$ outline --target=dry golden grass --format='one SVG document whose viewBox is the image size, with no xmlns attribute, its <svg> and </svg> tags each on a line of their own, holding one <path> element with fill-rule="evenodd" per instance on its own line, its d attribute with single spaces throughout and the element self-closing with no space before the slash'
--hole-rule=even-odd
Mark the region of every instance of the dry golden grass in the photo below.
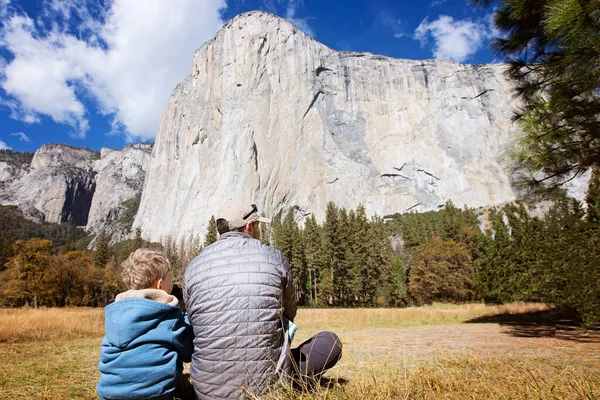
<svg viewBox="0 0 600 400">
<path fill-rule="evenodd" d="M 294 345 L 323 329 L 338 332 L 344 344 L 344 356 L 337 366 L 326 374 L 330 381 L 330 387 L 320 386 L 310 393 L 281 390 L 274 391 L 266 397 L 275 400 L 308 399 L 595 399 L 600 396 L 600 342 L 563 340 L 551 337 L 518 337 L 507 332 L 496 323 L 477 324 L 464 322 L 484 316 L 546 310 L 546 305 L 522 304 L 491 307 L 472 303 L 472 305 L 434 305 L 430 307 L 401 309 L 299 310 L 296 322 L 299 327 Z M 103 334 L 103 309 L 92 309 L 0 310 L 0 399 L 95 399 L 95 385 L 99 376 L 97 369 L 100 341 Z"/>
<path fill-rule="evenodd" d="M 459 357 L 437 357 L 432 364 L 422 366 L 404 365 L 395 361 L 364 362 L 354 366 L 346 365 L 333 372 L 336 378 L 330 378 L 329 385 L 322 385 L 311 391 L 276 390 L 269 394 L 268 399 L 275 400 L 310 399 L 380 399 L 384 400 L 409 399 L 449 399 L 453 400 L 472 399 L 500 400 L 519 399 L 596 399 L 600 392 L 598 385 L 600 374 L 598 370 L 592 371 L 573 365 L 549 363 L 546 358 L 534 359 L 515 357 L 484 359 L 465 354 Z M 350 374 L 355 376 L 349 380 L 342 378 Z"/>
<path fill-rule="evenodd" d="M 0 309 L 0 343 L 6 342 L 10 343 L 40 341 L 59 339 L 70 339 L 96 337 L 104 335 L 104 310 L 89 308 L 70 308 L 58 309 L 54 308 L 42 309 L 23 308 L 21 309 Z"/>
<path fill-rule="evenodd" d="M 300 310 L 296 318 L 296 324 L 302 328 L 319 331 L 324 330 L 341 331 L 371 328 L 392 328 L 428 325 L 439 325 L 463 323 L 471 319 L 487 315 L 512 314 L 520 314 L 530 312 L 544 311 L 548 309 L 548 305 L 537 303 L 516 303 L 504 305 L 492 306 L 481 304 L 470 304 L 460 305 L 435 303 L 430 306 L 393 309 L 304 309 Z"/>
</svg>

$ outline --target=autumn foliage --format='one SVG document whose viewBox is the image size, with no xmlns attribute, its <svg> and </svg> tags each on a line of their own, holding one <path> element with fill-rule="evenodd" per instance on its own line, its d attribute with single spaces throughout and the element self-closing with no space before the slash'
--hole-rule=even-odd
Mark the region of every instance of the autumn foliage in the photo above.
<svg viewBox="0 0 600 400">
<path fill-rule="evenodd" d="M 81 251 L 71 251 L 64 254 L 51 254 L 52 242 L 44 239 L 32 238 L 33 239 L 16 241 L 14 245 L 14 254 L 5 265 L 6 269 L 3 273 L 3 306 L 28 306 L 32 307 L 45 306 L 104 306 L 114 299 L 115 295 L 123 289 L 116 263 L 114 258 L 105 264 L 99 266 L 95 263 L 91 256 Z"/>
</svg>

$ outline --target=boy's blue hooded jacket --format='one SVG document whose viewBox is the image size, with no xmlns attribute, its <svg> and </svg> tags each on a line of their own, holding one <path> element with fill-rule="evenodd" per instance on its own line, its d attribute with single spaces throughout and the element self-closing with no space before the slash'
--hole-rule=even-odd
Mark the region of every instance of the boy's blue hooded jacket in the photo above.
<svg viewBox="0 0 600 400">
<path fill-rule="evenodd" d="M 182 362 L 190 362 L 193 351 L 193 337 L 192 328 L 186 320 L 175 297 L 157 289 L 129 290 L 118 295 L 115 302 L 105 308 L 105 324 L 106 332 L 101 345 L 99 369 L 101 374 L 97 387 L 99 397 L 106 399 L 149 399 L 170 393 L 176 388 L 183 368 Z"/>
</svg>

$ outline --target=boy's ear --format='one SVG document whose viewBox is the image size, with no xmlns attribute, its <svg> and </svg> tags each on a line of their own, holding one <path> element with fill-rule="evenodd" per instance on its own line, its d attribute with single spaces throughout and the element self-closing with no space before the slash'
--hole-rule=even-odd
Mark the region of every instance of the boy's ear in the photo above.
<svg viewBox="0 0 600 400">
<path fill-rule="evenodd" d="M 152 286 L 152 288 L 157 289 L 161 289 L 162 287 L 163 279 L 159 279 L 161 278 L 155 280 Z"/>
</svg>

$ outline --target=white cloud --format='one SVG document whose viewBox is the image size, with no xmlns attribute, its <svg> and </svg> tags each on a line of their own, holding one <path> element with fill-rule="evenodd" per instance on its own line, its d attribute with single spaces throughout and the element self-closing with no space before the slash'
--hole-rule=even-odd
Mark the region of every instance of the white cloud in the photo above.
<svg viewBox="0 0 600 400">
<path fill-rule="evenodd" d="M 289 0 L 288 4 L 285 18 L 289 20 L 297 27 L 305 33 L 312 37 L 316 37 L 314 32 L 307 22 L 309 18 L 296 18 L 295 14 L 298 6 L 295 0 Z"/>
<path fill-rule="evenodd" d="M 443 4 L 448 0 L 433 0 L 430 5 L 430 7 L 435 7 Z"/>
<path fill-rule="evenodd" d="M 57 122 L 70 125 L 76 135 L 84 137 L 89 127 L 86 105 L 90 98 L 96 101 L 101 112 L 115 120 L 114 127 L 121 127 L 121 132 L 129 137 L 148 139 L 155 136 L 163 108 L 176 84 L 190 74 L 193 53 L 223 25 L 219 11 L 226 6 L 225 0 L 144 0 L 142 7 L 138 1 L 118 0 L 111 1 L 107 10 L 89 8 L 95 5 L 84 0 L 48 0 L 43 3 L 44 21 L 50 22 L 51 29 L 43 29 L 42 24 L 12 10 L 0 34 L 0 45 L 14 57 L 10 62 L 0 63 L 0 84 L 10 98 L 3 101 L 12 111 L 11 116 L 30 123 L 39 121 L 39 115 L 47 115 Z M 68 21 L 61 26 L 58 21 Z M 79 21 L 75 27 L 72 21 Z"/>
<path fill-rule="evenodd" d="M 30 138 L 24 133 L 22 132 L 14 132 L 16 133 L 11 133 L 12 136 L 14 136 L 18 137 L 20 141 L 27 142 L 31 142 Z"/>
<path fill-rule="evenodd" d="M 0 141 L 0 150 L 11 150 L 11 146 L 10 148 L 6 143 L 1 140 Z"/>
<path fill-rule="evenodd" d="M 458 62 L 463 62 L 478 51 L 490 37 L 489 28 L 484 23 L 474 22 L 468 19 L 455 21 L 451 16 L 442 15 L 437 20 L 430 22 L 427 18 L 423 20 L 414 33 L 413 38 L 420 41 L 424 47 L 431 35 L 434 43 L 433 48 L 433 54 L 435 58 L 448 60 Z"/>
<path fill-rule="evenodd" d="M 494 8 L 493 12 L 485 16 L 485 21 L 489 27 L 491 36 L 497 38 L 506 38 L 507 34 L 499 30 L 495 25 L 494 21 L 494 17 L 496 14 L 497 8 Z"/>
</svg>

